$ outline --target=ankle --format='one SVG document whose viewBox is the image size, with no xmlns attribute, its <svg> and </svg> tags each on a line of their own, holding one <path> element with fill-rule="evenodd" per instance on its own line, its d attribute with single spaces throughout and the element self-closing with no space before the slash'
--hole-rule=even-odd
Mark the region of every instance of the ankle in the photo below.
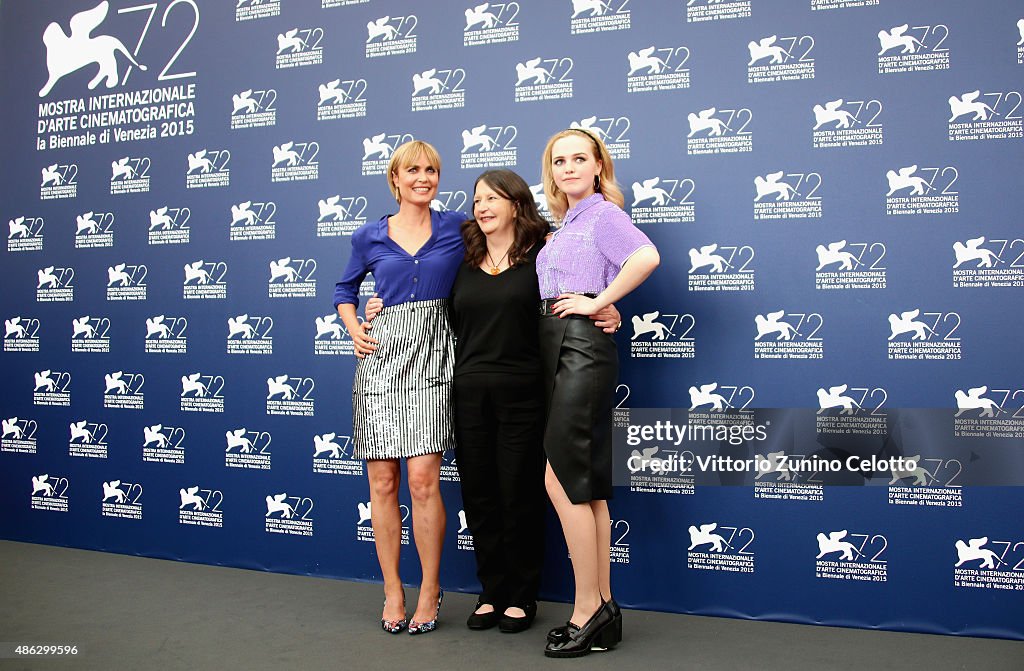
<svg viewBox="0 0 1024 671">
<path fill-rule="evenodd" d="M 582 628 L 590 618 L 600 610 L 603 605 L 601 601 L 593 602 L 588 600 L 586 601 L 577 601 L 574 605 L 573 615 L 570 618 L 570 622 L 578 627 Z"/>
</svg>

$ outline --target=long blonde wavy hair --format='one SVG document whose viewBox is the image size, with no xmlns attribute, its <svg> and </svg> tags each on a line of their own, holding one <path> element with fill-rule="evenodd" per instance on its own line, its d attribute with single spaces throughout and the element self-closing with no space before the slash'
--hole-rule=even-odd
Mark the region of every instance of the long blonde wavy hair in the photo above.
<svg viewBox="0 0 1024 671">
<path fill-rule="evenodd" d="M 555 185 L 552 168 L 553 145 L 560 139 L 573 135 L 581 136 L 589 140 L 593 148 L 593 157 L 602 163 L 602 168 L 598 177 L 600 186 L 594 190 L 603 194 L 606 199 L 621 208 L 624 208 L 624 196 L 615 179 L 613 161 L 603 142 L 594 134 L 583 129 L 567 129 L 557 133 L 550 138 L 544 151 L 542 159 L 542 181 L 549 210 L 556 220 L 562 220 L 568 209 L 567 196 Z"/>
</svg>

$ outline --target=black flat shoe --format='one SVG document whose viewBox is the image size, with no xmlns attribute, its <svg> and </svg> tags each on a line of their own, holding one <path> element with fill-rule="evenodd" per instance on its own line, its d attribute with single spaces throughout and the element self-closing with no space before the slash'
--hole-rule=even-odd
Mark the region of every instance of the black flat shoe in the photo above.
<svg viewBox="0 0 1024 671">
<path fill-rule="evenodd" d="M 499 630 L 503 633 L 518 633 L 529 629 L 535 618 L 537 610 L 537 606 L 535 602 L 521 607 L 525 612 L 525 616 L 521 617 L 513 617 L 503 614 L 498 621 Z"/>
<path fill-rule="evenodd" d="M 581 628 L 570 622 L 567 625 L 567 640 L 554 643 L 548 643 L 544 652 L 545 656 L 555 658 L 570 658 L 583 656 L 589 654 L 593 650 L 606 650 L 612 648 L 617 643 L 616 634 L 615 619 L 608 604 L 604 603 Z"/>
<path fill-rule="evenodd" d="M 476 613 L 475 610 L 480 608 L 484 603 L 478 602 L 475 607 L 473 613 L 467 618 L 466 625 L 471 630 L 486 630 L 494 627 L 499 624 L 499 620 L 500 614 L 496 608 L 490 612 L 481 614 Z"/>
</svg>

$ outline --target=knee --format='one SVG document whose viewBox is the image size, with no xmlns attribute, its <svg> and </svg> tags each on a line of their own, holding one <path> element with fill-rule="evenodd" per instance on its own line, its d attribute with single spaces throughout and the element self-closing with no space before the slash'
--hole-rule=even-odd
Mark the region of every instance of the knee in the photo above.
<svg viewBox="0 0 1024 671">
<path fill-rule="evenodd" d="M 544 482 L 546 491 L 549 497 L 553 501 L 566 498 L 561 484 L 551 468 L 548 468 L 545 473 Z"/>
<path fill-rule="evenodd" d="M 393 473 L 376 473 L 370 479 L 370 485 L 373 497 L 379 500 L 396 498 L 398 493 L 399 479 L 397 475 Z"/>
<path fill-rule="evenodd" d="M 410 473 L 409 478 L 409 489 L 411 498 L 415 504 L 425 503 L 435 497 L 440 497 L 439 478 L 439 473 L 430 471 L 422 471 L 424 472 Z"/>
</svg>

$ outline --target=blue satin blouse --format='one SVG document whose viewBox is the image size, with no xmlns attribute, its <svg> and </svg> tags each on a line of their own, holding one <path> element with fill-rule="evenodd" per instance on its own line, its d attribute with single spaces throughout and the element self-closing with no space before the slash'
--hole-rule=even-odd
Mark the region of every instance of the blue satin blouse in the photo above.
<svg viewBox="0 0 1024 671">
<path fill-rule="evenodd" d="M 464 246 L 459 227 L 467 217 L 462 213 L 455 211 L 440 212 L 431 210 L 431 236 L 415 255 L 410 255 L 388 236 L 388 215 L 375 222 L 368 222 L 354 232 L 352 238 L 352 252 L 345 270 L 335 288 L 334 305 L 345 304 L 359 305 L 359 289 L 367 274 L 373 274 L 376 284 L 376 291 L 386 306 L 416 301 L 449 298 L 454 280 L 464 255 Z"/>
</svg>

